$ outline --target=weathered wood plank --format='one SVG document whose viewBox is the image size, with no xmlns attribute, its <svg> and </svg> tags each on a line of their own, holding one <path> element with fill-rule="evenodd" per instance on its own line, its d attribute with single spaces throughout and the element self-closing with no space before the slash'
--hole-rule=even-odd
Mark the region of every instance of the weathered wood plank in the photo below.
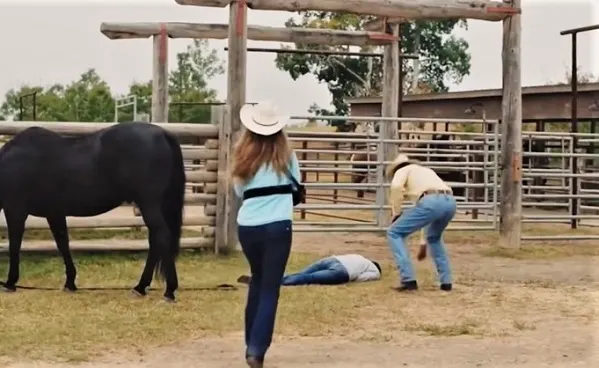
<svg viewBox="0 0 599 368">
<path fill-rule="evenodd" d="M 13 135 L 31 127 L 42 127 L 64 135 L 80 135 L 93 133 L 116 124 L 127 124 L 125 123 L 108 123 L 86 122 L 54 122 L 32 121 L 0 121 L 0 135 Z M 212 125 L 206 124 L 170 123 L 148 123 L 159 126 L 172 133 L 178 136 L 195 136 L 209 138 L 214 138 L 218 137 L 218 127 Z"/>
<path fill-rule="evenodd" d="M 138 227 L 145 226 L 143 219 L 139 217 L 102 218 L 100 217 L 67 217 L 67 226 L 70 228 L 108 228 L 131 227 Z M 207 216 L 186 216 L 184 219 L 184 226 L 200 226 L 205 225 L 214 226 L 216 218 Z M 49 229 L 46 220 L 38 217 L 28 217 L 26 224 L 26 229 Z M 0 229 L 7 229 L 6 221 L 3 217 L 0 221 Z"/>
<path fill-rule="evenodd" d="M 198 193 L 185 193 L 184 202 L 186 204 L 212 205 L 216 203 L 216 194 Z M 120 206 L 125 207 L 129 207 L 134 205 L 125 203 Z"/>
<path fill-rule="evenodd" d="M 196 148 L 192 149 L 182 149 L 183 158 L 186 160 L 216 160 L 218 157 L 218 149 L 213 149 Z"/>
<path fill-rule="evenodd" d="M 521 58 L 521 15 L 516 15 L 505 20 L 503 24 L 503 48 L 502 52 L 503 76 L 502 121 L 501 126 L 502 138 L 501 151 L 502 168 L 501 172 L 500 211 L 500 245 L 507 247 L 519 248 L 521 244 L 522 218 L 522 186 L 521 177 L 522 155 L 522 139 L 521 135 L 522 115 Z M 522 0 L 512 0 L 512 4 L 516 7 L 520 6 Z"/>
<path fill-rule="evenodd" d="M 147 240 L 128 240 L 116 242 L 112 241 L 94 240 L 86 240 L 82 241 L 72 241 L 69 248 L 73 252 L 99 252 L 132 251 L 143 251 L 148 249 L 148 244 Z M 214 242 L 214 238 L 206 236 L 206 237 L 181 238 L 181 249 L 201 249 L 213 247 Z M 56 245 L 52 242 L 36 242 L 32 244 L 26 240 L 20 252 L 29 253 L 56 253 Z M 0 254 L 8 253 L 8 247 L 4 246 L 0 246 Z"/>
<path fill-rule="evenodd" d="M 153 68 L 152 91 L 151 120 L 153 122 L 164 123 L 168 122 L 169 101 L 168 80 L 168 37 L 165 23 L 159 24 L 159 34 L 153 36 Z"/>
<path fill-rule="evenodd" d="M 206 216 L 216 216 L 217 211 L 217 207 L 214 205 L 206 205 L 204 208 L 204 212 Z"/>
<path fill-rule="evenodd" d="M 320 29 L 290 28 L 258 26 L 248 26 L 247 38 L 251 40 L 326 45 L 350 45 L 359 46 L 388 44 L 391 40 L 382 33 L 373 32 Z M 169 37 L 174 38 L 217 39 L 228 39 L 228 24 L 210 24 L 176 23 L 165 23 Z M 160 33 L 160 23 L 137 22 L 117 23 L 110 23 L 106 22 L 101 24 L 101 32 L 111 39 L 125 39 L 148 38 Z"/>
<path fill-rule="evenodd" d="M 186 181 L 194 183 L 217 183 L 217 172 L 212 172 L 200 170 L 196 171 L 190 171 L 186 172 Z"/>
<path fill-rule="evenodd" d="M 248 5 L 251 9 L 260 10 L 288 11 L 293 12 L 310 10 L 358 14 L 363 15 L 372 15 L 386 17 L 397 17 L 415 19 L 432 19 L 465 18 L 492 21 L 498 21 L 506 18 L 506 13 L 512 9 L 510 5 L 500 1 L 478 0 L 292 0 L 248 0 Z M 221 0 L 175 0 L 178 4 L 185 5 L 215 7 L 224 7 L 229 5 L 229 1 Z M 519 7 L 514 7 L 519 11 Z"/>
</svg>

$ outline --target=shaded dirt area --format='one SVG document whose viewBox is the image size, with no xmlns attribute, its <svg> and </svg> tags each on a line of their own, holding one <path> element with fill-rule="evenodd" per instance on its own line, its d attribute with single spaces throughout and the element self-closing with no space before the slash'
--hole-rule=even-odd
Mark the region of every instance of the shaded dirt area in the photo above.
<svg viewBox="0 0 599 368">
<path fill-rule="evenodd" d="M 467 239 L 448 235 L 448 245 L 454 268 L 456 290 L 448 295 L 437 290 L 430 259 L 416 264 L 423 289 L 416 294 L 396 296 L 403 301 L 401 309 L 382 305 L 359 311 L 364 316 L 351 328 L 343 326 L 343 333 L 331 332 L 324 337 L 276 336 L 268 358 L 267 367 L 395 367 L 564 367 L 599 367 L 597 343 L 599 294 L 599 263 L 595 253 L 581 250 L 596 245 L 572 244 L 567 247 L 580 247 L 581 253 L 570 251 L 566 257 L 558 252 L 539 259 L 519 259 L 483 256 L 481 252 L 489 246 L 473 243 Z M 83 367 L 243 367 L 243 338 L 240 332 L 132 353 L 120 353 L 77 365 Z M 316 256 L 356 252 L 380 260 L 384 267 L 384 278 L 391 285 L 397 277 L 384 236 L 368 234 L 333 234 L 294 234 L 294 252 L 312 252 Z M 6 365 L 10 367 L 72 367 L 76 364 L 46 364 L 38 362 Z M 360 305 L 340 305 L 339 308 L 360 308 Z"/>
</svg>

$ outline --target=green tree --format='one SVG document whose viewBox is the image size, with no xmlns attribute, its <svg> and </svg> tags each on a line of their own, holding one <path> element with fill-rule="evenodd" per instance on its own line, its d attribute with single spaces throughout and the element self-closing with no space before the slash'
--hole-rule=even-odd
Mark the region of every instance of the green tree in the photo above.
<svg viewBox="0 0 599 368">
<path fill-rule="evenodd" d="M 101 79 L 94 69 L 89 69 L 81 75 L 79 79 L 66 86 L 56 84 L 48 87 L 24 85 L 19 90 L 13 89 L 8 91 L 0 108 L 0 114 L 7 118 L 19 119 L 19 97 L 36 91 L 36 119 L 42 121 L 83 121 L 98 122 L 111 121 L 114 108 L 114 102 L 112 98 L 110 89 L 106 82 Z M 33 115 L 33 105 L 31 100 L 23 100 L 23 120 L 31 120 Z"/>
<path fill-rule="evenodd" d="M 470 59 L 467 42 L 451 34 L 455 28 L 468 28 L 465 20 L 420 21 L 401 24 L 401 33 L 402 37 L 401 52 L 420 54 L 416 79 L 412 81 L 414 70 L 413 62 L 404 61 L 404 90 L 409 93 L 417 86 L 424 86 L 432 92 L 447 91 L 449 83 L 459 83 L 470 71 Z M 344 115 L 348 114 L 349 107 L 344 98 L 380 94 L 382 87 L 382 58 L 377 58 L 291 54 L 279 54 L 276 59 L 278 69 L 287 71 L 294 80 L 303 75 L 312 74 L 321 82 L 325 82 L 332 96 L 333 111 L 314 105 L 310 106 L 310 112 L 318 114 L 327 114 Z M 308 11 L 298 13 L 302 16 L 298 24 L 293 18 L 284 23 L 286 27 L 304 27 L 349 30 L 362 30 L 365 23 L 375 18 L 346 14 Z M 299 49 L 349 51 L 349 46 L 322 46 L 296 43 L 295 47 Z M 359 49 L 363 52 L 382 52 L 382 47 L 367 46 Z"/>
<path fill-rule="evenodd" d="M 177 54 L 177 67 L 169 74 L 169 93 L 173 104 L 169 110 L 169 120 L 182 122 L 207 123 L 210 121 L 210 106 L 202 105 L 183 105 L 180 103 L 214 102 L 217 96 L 217 91 L 208 87 L 208 82 L 213 78 L 224 73 L 224 64 L 218 57 L 215 49 L 209 49 L 207 40 L 195 40 L 187 47 L 186 51 Z"/>
<path fill-rule="evenodd" d="M 194 103 L 215 102 L 218 92 L 208 86 L 209 81 L 213 78 L 224 73 L 224 64 L 218 57 L 215 49 L 210 49 L 207 40 L 194 40 L 185 51 L 177 54 L 177 66 L 169 73 L 169 93 L 171 104 L 169 108 L 169 121 L 193 123 L 210 123 L 210 106 L 204 105 L 194 105 Z M 130 86 L 128 95 L 137 95 L 138 113 L 150 113 L 151 108 L 152 80 L 144 83 L 134 82 Z M 121 115 L 132 119 L 132 108 L 123 108 Z"/>
</svg>

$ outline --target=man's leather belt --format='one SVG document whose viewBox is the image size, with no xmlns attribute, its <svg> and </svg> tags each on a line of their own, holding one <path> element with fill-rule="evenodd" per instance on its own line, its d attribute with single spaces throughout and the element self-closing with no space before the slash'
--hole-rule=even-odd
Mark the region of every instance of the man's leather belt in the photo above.
<svg viewBox="0 0 599 368">
<path fill-rule="evenodd" d="M 453 194 L 451 190 L 447 190 L 441 189 L 442 190 L 432 189 L 428 189 L 430 190 L 426 190 L 419 196 L 418 200 L 422 199 L 424 196 L 432 194 L 442 194 L 451 195 Z"/>
</svg>

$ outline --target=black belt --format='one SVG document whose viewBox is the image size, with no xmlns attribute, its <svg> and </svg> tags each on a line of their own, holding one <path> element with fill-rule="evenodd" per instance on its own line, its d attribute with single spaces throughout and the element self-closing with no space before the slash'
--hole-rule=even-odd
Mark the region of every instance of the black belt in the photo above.
<svg viewBox="0 0 599 368">
<path fill-rule="evenodd" d="M 418 198 L 418 200 L 422 199 L 424 196 L 432 194 L 442 194 L 451 195 L 453 194 L 451 190 L 441 190 L 429 189 L 431 190 L 426 190 L 422 192 L 422 193 Z"/>
<path fill-rule="evenodd" d="M 286 184 L 288 185 L 283 185 L 264 187 L 248 189 L 249 190 L 244 191 L 243 199 L 246 200 L 250 198 L 280 194 L 293 194 L 293 188 L 291 184 Z"/>
</svg>

